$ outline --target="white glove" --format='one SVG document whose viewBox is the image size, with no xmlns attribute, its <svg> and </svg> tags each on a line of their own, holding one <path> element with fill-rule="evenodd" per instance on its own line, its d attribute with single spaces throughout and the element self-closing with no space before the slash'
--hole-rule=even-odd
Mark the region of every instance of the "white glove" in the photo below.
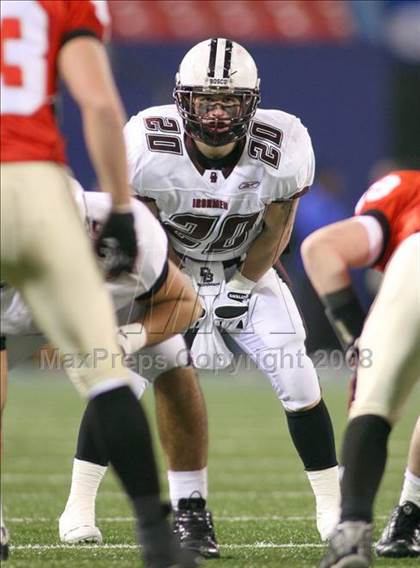
<svg viewBox="0 0 420 568">
<path fill-rule="evenodd" d="M 247 326 L 249 303 L 252 290 L 256 283 L 246 278 L 238 271 L 226 285 L 223 292 L 222 291 L 213 303 L 213 311 L 215 324 L 226 331 L 231 331 L 238 328 L 243 329 Z"/>
</svg>

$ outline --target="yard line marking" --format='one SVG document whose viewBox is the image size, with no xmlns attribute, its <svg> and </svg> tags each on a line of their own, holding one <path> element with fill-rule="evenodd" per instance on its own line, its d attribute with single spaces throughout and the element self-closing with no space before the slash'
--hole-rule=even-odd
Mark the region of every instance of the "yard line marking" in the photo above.
<svg viewBox="0 0 420 568">
<path fill-rule="evenodd" d="M 249 456 L 229 457 L 229 463 L 227 473 L 221 474 L 216 472 L 212 474 L 221 477 L 228 477 L 232 470 L 244 467 L 244 464 L 248 468 L 246 472 L 240 472 L 243 474 L 251 475 L 256 473 L 259 474 L 262 467 L 271 464 L 283 468 L 278 472 L 276 468 L 268 472 L 268 475 L 278 475 L 279 477 L 288 476 L 295 476 L 306 480 L 306 477 L 301 470 L 295 471 L 296 458 L 280 457 L 258 457 L 258 466 L 254 466 L 256 469 L 250 469 L 248 464 Z M 59 471 L 55 472 L 41 471 L 30 472 L 20 471 L 14 471 L 6 468 L 6 470 L 2 475 L 3 480 L 9 481 L 34 479 L 35 478 L 40 478 L 48 480 L 69 480 L 69 473 Z M 400 475 L 404 473 L 403 468 L 396 464 L 390 464 L 387 468 L 387 473 L 396 474 Z M 26 465 L 34 466 L 32 458 L 19 458 L 13 457 L 14 462 L 21 461 Z M 215 462 L 225 460 L 227 456 L 213 456 L 211 460 Z M 292 471 L 284 471 L 284 464 L 290 462 Z M 404 453 L 398 457 L 404 457 Z M 72 466 L 69 465 L 69 472 Z"/>
<path fill-rule="evenodd" d="M 261 496 L 285 498 L 290 497 L 290 498 L 309 497 L 313 498 L 313 493 L 310 491 L 251 491 L 246 490 L 242 491 L 213 491 L 211 494 L 212 497 L 220 497 L 227 498 L 225 497 L 252 498 L 260 498 Z M 51 495 L 51 487 L 50 490 L 45 489 L 43 492 L 42 490 L 35 492 L 22 492 L 20 491 L 14 495 L 14 498 L 23 498 L 38 497 L 43 494 Z M 125 500 L 125 496 L 122 491 L 104 490 L 99 493 L 99 498 L 120 498 L 121 500 Z M 395 495 L 393 491 L 391 495 Z"/>
<path fill-rule="evenodd" d="M 77 550 L 81 549 L 92 550 L 99 550 L 120 549 L 135 550 L 139 549 L 139 546 L 135 544 L 114 544 L 92 545 L 72 545 L 58 544 L 50 545 L 31 544 L 27 545 L 10 545 L 11 550 L 19 551 L 20 550 L 38 550 L 42 551 L 47 550 Z M 301 548 L 325 548 L 325 544 L 315 543 L 280 543 L 280 544 L 269 542 L 257 542 L 253 544 L 221 544 L 220 547 L 227 550 L 244 549 L 278 549 Z"/>
<path fill-rule="evenodd" d="M 313 499 L 313 495 L 312 491 L 259 491 L 238 490 L 234 491 L 211 491 L 211 498 L 215 499 L 219 498 L 244 499 L 261 499 L 262 497 L 283 499 L 288 498 L 292 499 L 299 498 L 309 498 Z M 38 498 L 45 494 L 51 495 L 51 489 L 40 490 L 36 492 L 24 492 L 20 491 L 12 496 L 15 500 L 19 499 Z M 118 498 L 122 501 L 126 499 L 125 494 L 121 491 L 104 490 L 99 493 L 99 499 L 112 498 Z M 395 491 L 391 490 L 385 490 L 381 492 L 381 496 L 395 498 Z"/>
<path fill-rule="evenodd" d="M 311 515 L 303 516 L 282 516 L 278 515 L 250 516 L 245 515 L 243 516 L 214 516 L 214 520 L 220 522 L 226 522 L 237 523 L 244 522 L 285 521 L 290 522 L 313 521 L 315 520 L 315 516 Z M 52 522 L 50 523 L 58 522 L 58 518 L 34 517 L 13 517 L 7 519 L 7 523 L 23 523 Z M 135 517 L 122 517 L 116 516 L 114 517 L 101 517 L 97 518 L 97 523 L 124 523 L 135 522 Z M 379 515 L 375 517 L 378 520 L 384 520 L 388 518 L 386 515 Z"/>
<path fill-rule="evenodd" d="M 244 522 L 277 521 L 311 521 L 315 520 L 315 516 L 292 516 L 267 515 L 263 516 L 213 516 L 214 520 L 221 522 Z M 33 517 L 14 517 L 7 519 L 7 523 L 24 523 L 47 522 L 57 522 L 59 518 Z M 126 523 L 135 521 L 135 517 L 100 517 L 96 519 L 98 523 Z"/>
</svg>

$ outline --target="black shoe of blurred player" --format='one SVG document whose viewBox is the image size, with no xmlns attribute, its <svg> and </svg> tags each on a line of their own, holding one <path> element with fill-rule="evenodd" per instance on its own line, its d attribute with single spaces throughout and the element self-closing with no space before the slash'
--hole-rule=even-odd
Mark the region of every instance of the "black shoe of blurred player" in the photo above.
<svg viewBox="0 0 420 568">
<path fill-rule="evenodd" d="M 1 526 L 0 529 L 0 561 L 4 561 L 8 559 L 9 553 L 9 535 L 7 530 L 5 526 Z"/>
<path fill-rule="evenodd" d="M 395 507 L 385 528 L 379 541 L 376 545 L 375 549 L 378 556 L 399 558 L 400 557 L 413 557 L 420 556 L 420 508 L 410 501 L 406 501 L 400 506 Z"/>
<path fill-rule="evenodd" d="M 174 511 L 174 532 L 178 537 L 182 548 L 188 550 L 196 551 L 203 557 L 208 559 L 220 557 L 219 547 L 216 540 L 211 512 L 206 509 L 206 501 L 200 497 L 191 497 L 187 499 L 180 499 L 178 503 L 178 509 Z"/>
<path fill-rule="evenodd" d="M 139 538 L 143 560 L 146 568 L 196 568 L 205 561 L 200 554 L 194 551 L 181 549 L 178 539 L 176 538 L 166 517 L 170 511 L 170 507 L 163 507 L 163 516 L 159 521 L 149 525 L 143 525 L 139 533 Z"/>
<path fill-rule="evenodd" d="M 370 567 L 372 562 L 371 547 L 371 541 L 372 525 L 361 521 L 346 521 L 339 524 L 330 539 L 328 550 L 320 564 L 320 568 L 366 568 Z"/>
</svg>

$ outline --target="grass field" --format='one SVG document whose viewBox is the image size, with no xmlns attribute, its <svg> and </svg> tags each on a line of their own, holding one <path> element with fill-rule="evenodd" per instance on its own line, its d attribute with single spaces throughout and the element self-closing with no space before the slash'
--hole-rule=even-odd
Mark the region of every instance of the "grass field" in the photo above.
<svg viewBox="0 0 420 568">
<path fill-rule="evenodd" d="M 265 380 L 249 372 L 239 377 L 218 377 L 207 375 L 202 382 L 208 404 L 211 440 L 210 453 L 210 506 L 213 511 L 223 559 L 208 563 L 218 568 L 315 567 L 323 551 L 315 527 L 313 498 L 289 438 L 284 417 L 270 387 Z M 57 532 L 57 519 L 66 501 L 78 423 L 82 410 L 82 403 L 75 392 L 63 377 L 50 374 L 16 372 L 11 375 L 8 406 L 6 413 L 6 452 L 2 483 L 5 513 L 13 544 L 8 568 L 85 568 L 125 567 L 141 566 L 134 540 L 130 509 L 112 474 L 108 474 L 98 499 L 97 514 L 106 544 L 100 547 L 67 547 L 59 544 Z M 403 419 L 393 433 L 387 471 L 376 505 L 376 535 L 383 528 L 386 516 L 398 498 L 405 464 L 409 435 L 419 408 L 419 390 L 411 396 Z M 346 392 L 342 380 L 323 379 L 324 394 L 336 425 L 337 440 L 341 440 L 346 414 Z M 418 560 L 393 561 L 378 559 L 376 564 L 381 567 L 399 567 L 418 566 Z M 146 397 L 149 415 L 153 415 L 153 398 L 150 392 Z M 163 474 L 162 481 L 166 491 L 166 482 Z"/>
</svg>

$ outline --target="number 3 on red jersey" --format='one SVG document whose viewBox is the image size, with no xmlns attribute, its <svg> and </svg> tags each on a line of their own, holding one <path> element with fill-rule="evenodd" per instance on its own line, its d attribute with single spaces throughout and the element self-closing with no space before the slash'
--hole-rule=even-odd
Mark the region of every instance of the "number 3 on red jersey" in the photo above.
<svg viewBox="0 0 420 568">
<path fill-rule="evenodd" d="M 36 111 L 45 103 L 47 95 L 47 62 L 46 58 L 48 49 L 48 15 L 36 1 L 27 2 L 13 2 L 2 4 L 1 39 L 1 104 L 2 114 L 30 115 Z"/>
<path fill-rule="evenodd" d="M 356 214 L 360 214 L 363 208 L 369 203 L 378 201 L 386 197 L 397 188 L 400 186 L 402 180 L 400 176 L 395 174 L 390 174 L 380 179 L 370 186 L 366 192 L 361 197 L 356 205 L 355 210 Z"/>
</svg>

